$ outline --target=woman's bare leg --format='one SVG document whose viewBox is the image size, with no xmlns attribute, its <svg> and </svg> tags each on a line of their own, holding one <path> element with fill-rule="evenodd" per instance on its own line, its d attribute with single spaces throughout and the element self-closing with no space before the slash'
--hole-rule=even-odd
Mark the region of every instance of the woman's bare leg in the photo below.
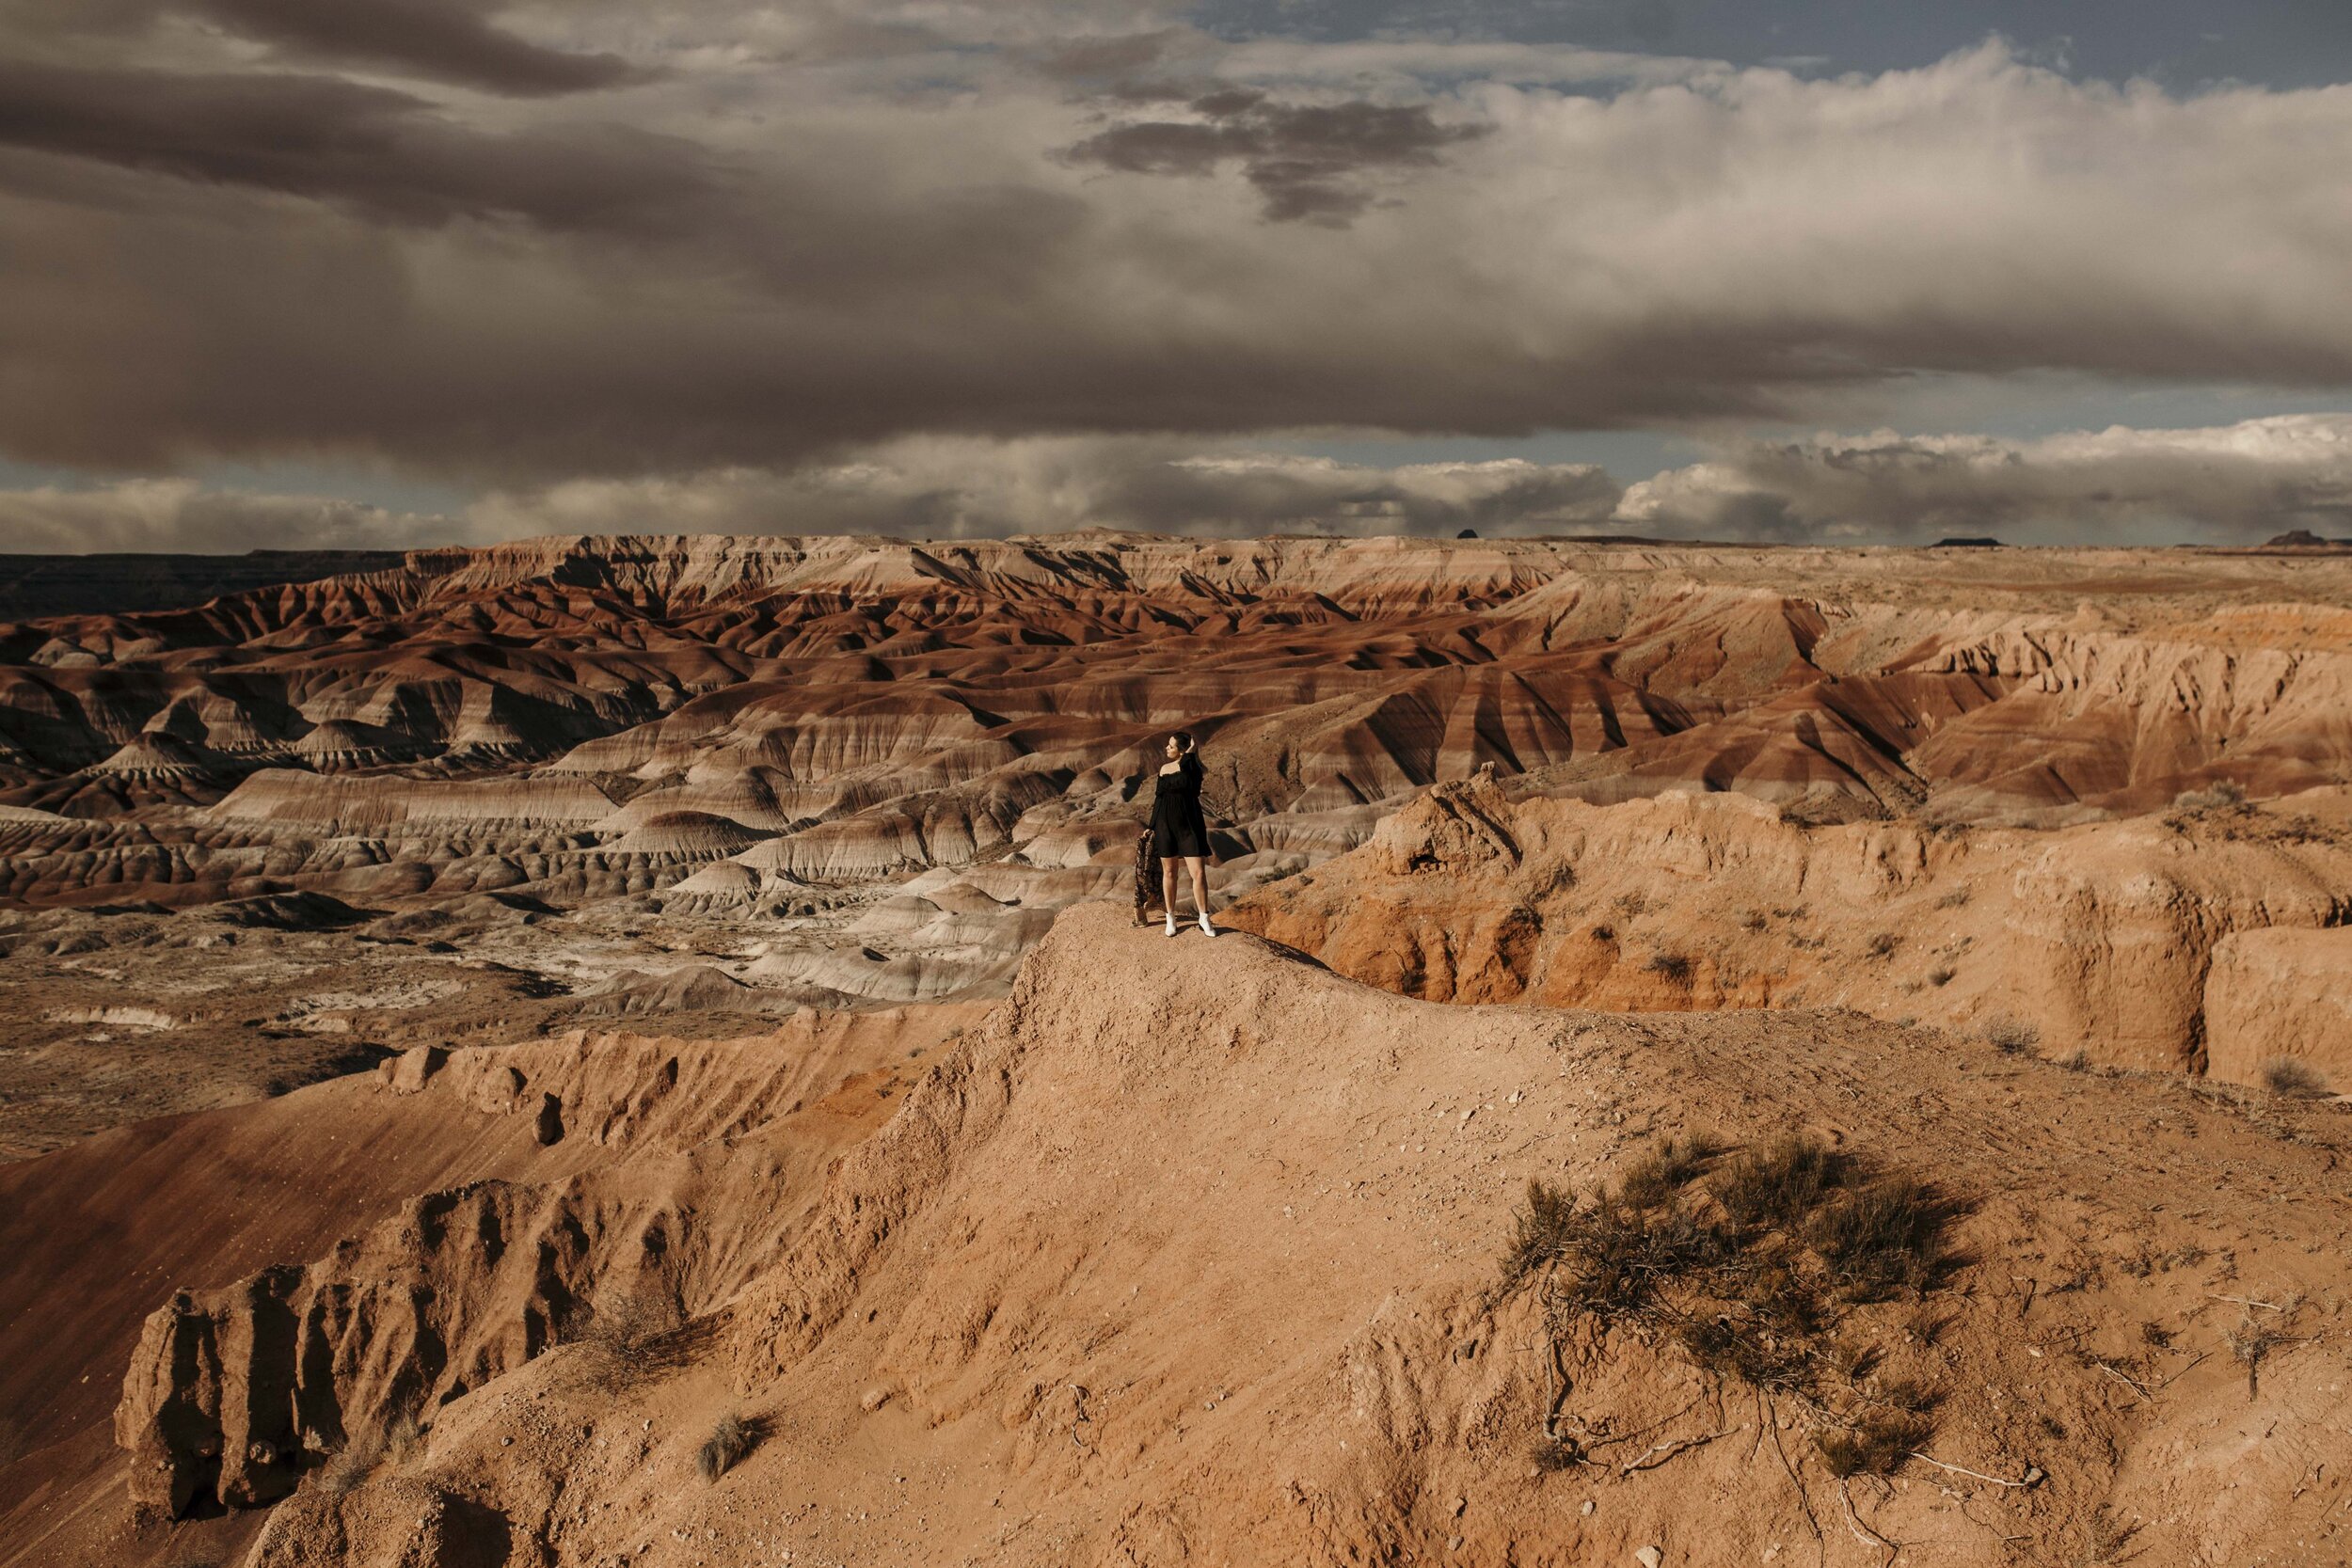
<svg viewBox="0 0 2352 1568">
<path fill-rule="evenodd" d="M 1208 895 L 1205 880 L 1204 858 L 1200 857 L 1185 857 L 1185 863 L 1189 871 L 1195 900 L 1197 914 L 1207 914 Z"/>
<path fill-rule="evenodd" d="M 1171 920 L 1175 914 L 1174 899 L 1176 895 L 1177 861 L 1173 856 L 1162 859 L 1162 907 L 1165 913 Z"/>
</svg>

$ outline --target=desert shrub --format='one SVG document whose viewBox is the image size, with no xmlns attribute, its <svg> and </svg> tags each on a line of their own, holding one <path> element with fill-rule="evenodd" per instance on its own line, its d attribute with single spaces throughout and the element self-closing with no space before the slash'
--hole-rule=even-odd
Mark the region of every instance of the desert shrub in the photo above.
<svg viewBox="0 0 2352 1568">
<path fill-rule="evenodd" d="M 1934 907 L 1940 910 L 1955 910 L 1967 906 L 1971 899 L 1972 894 L 1970 889 L 1964 885 L 1956 887 L 1940 896 L 1935 902 Z"/>
<path fill-rule="evenodd" d="M 2032 1053 L 2040 1041 L 2040 1031 L 2036 1025 L 2008 1018 L 1999 1018 L 1989 1022 L 1984 1031 L 1985 1039 L 2003 1054 L 2021 1055 Z"/>
<path fill-rule="evenodd" d="M 1844 1177 L 1844 1163 L 1824 1145 L 1798 1134 L 1786 1134 L 1760 1150 L 1741 1152 L 1710 1187 L 1714 1196 L 1735 1222 L 1744 1227 L 1767 1226 L 1792 1230 Z"/>
<path fill-rule="evenodd" d="M 1946 985 L 1956 976 L 1957 970 L 1947 965 L 1940 965 L 1931 971 L 1928 976 L 1929 981 L 1931 985 L 1940 988 Z"/>
<path fill-rule="evenodd" d="M 1573 1194 L 1536 1180 L 1530 1180 L 1524 1207 L 1516 1215 L 1514 1235 L 1506 1249 L 1503 1266 L 1503 1284 L 1507 1289 L 1548 1263 L 1555 1262 L 1565 1256 L 1576 1230 L 1576 1203 Z"/>
<path fill-rule="evenodd" d="M 1736 923 L 1740 928 L 1752 932 L 1761 931 L 1766 928 L 1768 922 L 1765 914 L 1751 909 L 1744 909 L 1738 911 L 1735 917 Z"/>
<path fill-rule="evenodd" d="M 1940 1238 L 1949 1215 L 1947 1207 L 1930 1186 L 1907 1176 L 1894 1175 L 1879 1179 L 1814 1212 L 1807 1237 L 1844 1293 L 1852 1300 L 1879 1300 L 1901 1289 L 1918 1290 L 1928 1283 L 1942 1256 Z"/>
<path fill-rule="evenodd" d="M 1626 1202 L 1640 1208 L 1658 1207 L 1701 1172 L 1708 1161 L 1720 1151 L 1713 1140 L 1704 1135 L 1670 1137 L 1661 1141 L 1630 1166 L 1620 1180 L 1619 1192 Z"/>
<path fill-rule="evenodd" d="M 2239 1323 L 2224 1332 L 2224 1341 L 2233 1359 L 2246 1368 L 2249 1399 L 2258 1394 L 2259 1367 L 2273 1349 L 2284 1341 L 2284 1338 L 2265 1325 L 2256 1323 L 2249 1312 L 2242 1315 Z"/>
<path fill-rule="evenodd" d="M 663 1292 L 650 1290 L 608 1297 L 591 1306 L 583 1304 L 565 1319 L 561 1340 L 580 1346 L 576 1373 L 592 1386 L 610 1392 L 621 1389 L 636 1379 L 654 1358 L 658 1343 L 682 1326 L 683 1315 L 675 1300 Z"/>
<path fill-rule="evenodd" d="M 1905 1412 L 1873 1412 L 1849 1424 L 1828 1428 L 1817 1433 L 1816 1442 L 1827 1467 L 1837 1477 L 1890 1474 L 1931 1436 L 1932 1427 L 1923 1417 Z"/>
<path fill-rule="evenodd" d="M 1648 906 L 1645 895 L 1637 891 L 1629 891 L 1616 896 L 1613 901 L 1613 906 L 1623 918 L 1631 919 L 1644 913 Z"/>
<path fill-rule="evenodd" d="M 2260 1075 L 2264 1085 L 2276 1095 L 2297 1098 L 2317 1096 L 2328 1092 L 2328 1085 L 2324 1076 L 2309 1063 L 2300 1059 L 2281 1056 L 2272 1058 L 2263 1064 Z"/>
<path fill-rule="evenodd" d="M 1924 1416 L 1931 1412 L 1942 1401 L 1942 1394 L 1931 1386 L 1915 1379 L 1899 1377 L 1883 1380 L 1872 1388 L 1870 1396 L 1875 1402 L 1895 1410 Z"/>
<path fill-rule="evenodd" d="M 2173 809 L 2187 812 L 2231 811 L 2246 804 L 2247 795 L 2242 786 L 2227 779 L 2217 780 L 2202 788 L 2180 792 L 2173 801 Z"/>
<path fill-rule="evenodd" d="M 1892 955 L 1900 944 L 1902 938 L 1898 932 L 1881 931 L 1871 937 L 1867 947 L 1867 956 L 1877 958 L 1884 958 Z"/>
<path fill-rule="evenodd" d="M 1555 1349 L 1577 1322 L 1637 1325 L 1645 1338 L 1676 1345 L 1695 1368 L 1769 1393 L 1790 1395 L 1822 1420 L 1821 1452 L 1837 1474 L 1883 1473 L 1897 1466 L 1931 1431 L 1936 1393 L 1913 1378 L 1886 1378 L 1866 1394 L 1859 1386 L 1883 1357 L 1860 1312 L 1901 1289 L 1929 1291 L 1947 1271 L 1943 1234 L 1957 1210 L 1926 1184 L 1899 1172 L 1876 1171 L 1793 1132 L 1724 1159 L 1710 1140 L 1681 1136 L 1654 1145 L 1587 1199 L 1541 1182 L 1531 1183 L 1502 1260 L 1506 1290 L 1540 1273 L 1545 1322 Z M 1558 1464 L 1575 1464 L 1579 1450 L 1571 1441 Z M 1548 1424 L 1546 1443 L 1563 1448 Z"/>
<path fill-rule="evenodd" d="M 1883 1355 L 1882 1348 L 1864 1339 L 1832 1342 L 1823 1353 L 1822 1363 L 1825 1369 L 1840 1380 L 1850 1385 L 1860 1381 L 1875 1369 Z"/>
<path fill-rule="evenodd" d="M 420 1447 L 425 1431 L 412 1413 L 403 1412 L 395 1414 L 383 1427 L 367 1429 L 330 1453 L 316 1473 L 316 1484 L 332 1497 L 344 1496 L 364 1482 L 380 1466 L 401 1464 Z"/>
<path fill-rule="evenodd" d="M 1651 956 L 1646 964 L 1647 971 L 1676 984 L 1688 984 L 1692 972 L 1692 960 L 1687 957 L 1677 953 L 1661 952 Z"/>
<path fill-rule="evenodd" d="M 732 1411 L 720 1418 L 711 1433 L 701 1446 L 697 1454 L 697 1472 L 706 1482 L 714 1482 L 750 1452 L 755 1442 L 755 1431 L 753 1424 Z"/>
<path fill-rule="evenodd" d="M 1581 1459 L 1576 1447 L 1546 1433 L 1538 1434 L 1529 1447 L 1529 1460 L 1534 1468 L 1545 1473 L 1554 1473 L 1573 1467 Z"/>
<path fill-rule="evenodd" d="M 2087 1072 L 2090 1068 L 2090 1059 L 2086 1049 L 2079 1046 L 2058 1060 L 2058 1065 L 2067 1070 L 2076 1072 Z"/>
</svg>

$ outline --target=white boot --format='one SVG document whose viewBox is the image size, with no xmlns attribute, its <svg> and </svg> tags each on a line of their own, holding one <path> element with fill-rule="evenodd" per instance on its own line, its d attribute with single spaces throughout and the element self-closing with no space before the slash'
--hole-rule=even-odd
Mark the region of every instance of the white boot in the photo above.
<svg viewBox="0 0 2352 1568">
<path fill-rule="evenodd" d="M 1204 908 L 1199 913 L 1198 920 L 1200 928 L 1203 935 L 1214 937 L 1218 933 L 1212 924 L 1209 914 Z"/>
<path fill-rule="evenodd" d="M 1179 934 L 1177 918 L 1171 908 L 1167 913 L 1165 932 L 1166 936 L 1172 938 Z"/>
</svg>

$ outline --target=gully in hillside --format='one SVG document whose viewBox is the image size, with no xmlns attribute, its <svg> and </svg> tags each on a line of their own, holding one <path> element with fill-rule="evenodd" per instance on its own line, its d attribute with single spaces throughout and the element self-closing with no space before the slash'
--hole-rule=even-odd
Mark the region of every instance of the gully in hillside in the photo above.
<svg viewBox="0 0 2352 1568">
<path fill-rule="evenodd" d="M 1182 861 L 1189 873 L 1200 929 L 1206 935 L 1216 935 L 1209 915 L 1204 866 L 1210 842 L 1199 798 L 1204 770 L 1193 736 L 1185 731 L 1168 736 L 1164 748 L 1165 758 L 1156 777 L 1150 837 L 1152 852 L 1160 862 L 1167 936 L 1173 937 L 1180 931 L 1175 908 L 1178 861 Z"/>
</svg>

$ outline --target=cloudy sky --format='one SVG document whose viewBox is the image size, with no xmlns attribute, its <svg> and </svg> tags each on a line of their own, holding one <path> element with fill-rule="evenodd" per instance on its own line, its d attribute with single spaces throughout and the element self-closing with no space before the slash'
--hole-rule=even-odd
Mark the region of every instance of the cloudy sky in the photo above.
<svg viewBox="0 0 2352 1568">
<path fill-rule="evenodd" d="M 376 546 L 582 531 L 1015 532 L 1104 525 L 1178 531 L 1590 532 L 1894 543 L 1987 531 L 2018 541 L 2236 542 L 2296 527 L 2352 533 L 2352 34 L 2344 0 L 1963 0 L 1920 8 L 1851 0 L 0 0 L 0 550 Z"/>
</svg>

